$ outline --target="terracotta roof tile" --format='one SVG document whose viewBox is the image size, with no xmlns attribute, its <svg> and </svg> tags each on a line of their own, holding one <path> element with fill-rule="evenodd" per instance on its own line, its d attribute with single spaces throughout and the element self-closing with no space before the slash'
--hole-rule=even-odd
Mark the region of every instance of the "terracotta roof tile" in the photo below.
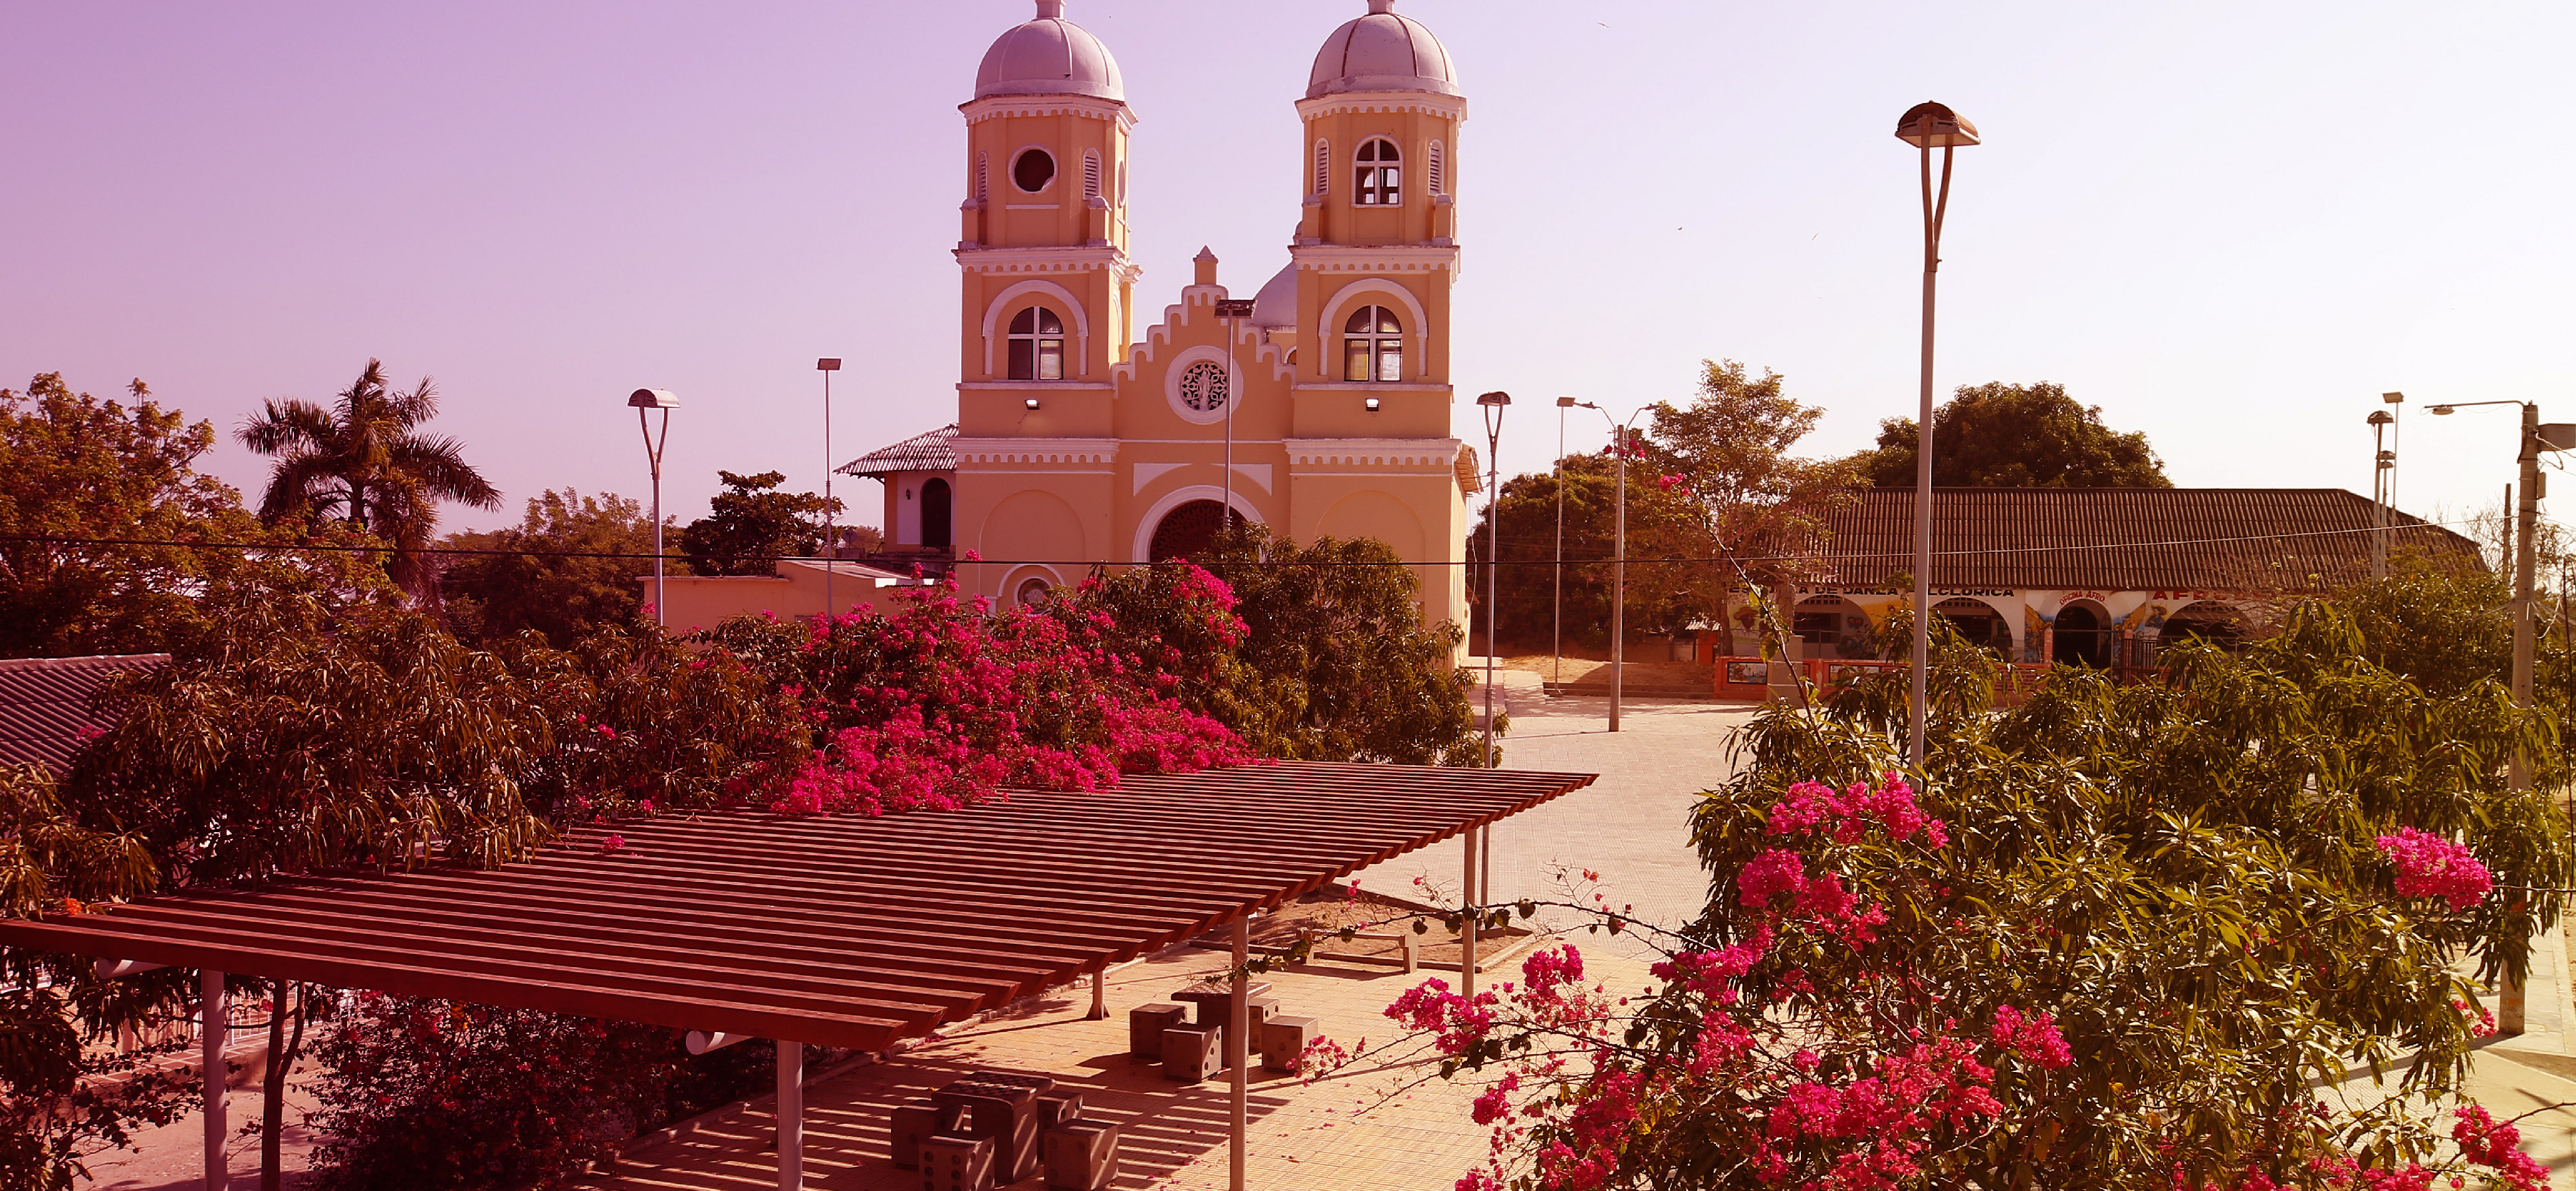
<svg viewBox="0 0 2576 1191">
<path fill-rule="evenodd" d="M 1932 583 L 1941 588 L 2136 590 L 2177 588 L 2316 592 L 2368 578 L 2373 502 L 2343 489 L 2178 488 L 2174 489 L 2044 489 L 1944 488 L 1935 490 Z M 1831 537 L 1822 552 L 1839 584 L 1873 586 L 1912 569 L 1915 493 L 1910 489 L 1869 489 L 1858 500 L 1824 518 Z M 2459 534 L 2392 510 L 2389 549 L 2477 559 L 2477 546 Z"/>
<path fill-rule="evenodd" d="M 840 474 L 859 476 L 880 476 L 897 472 L 954 470 L 958 465 L 954 444 L 958 427 L 953 423 L 874 451 L 837 469 Z"/>
</svg>

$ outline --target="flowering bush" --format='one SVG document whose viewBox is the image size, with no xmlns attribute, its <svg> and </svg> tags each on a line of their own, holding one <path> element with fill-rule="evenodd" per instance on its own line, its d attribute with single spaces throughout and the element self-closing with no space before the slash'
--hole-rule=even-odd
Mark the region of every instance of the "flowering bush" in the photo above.
<svg viewBox="0 0 2576 1191">
<path fill-rule="evenodd" d="M 1493 1159 L 1460 1188 L 1889 1187 L 2364 1189 L 2545 1186 L 2511 1128 L 2473 1107 L 2436 1119 L 2420 1106 L 2454 1102 L 2483 1014 L 2480 985 L 2519 974 L 2533 930 L 2553 920 L 2570 863 L 2565 821 L 2546 798 L 2507 788 L 2504 760 L 2538 738 L 2492 689 L 2437 697 L 2361 659 L 2338 612 L 2312 604 L 2241 655 L 2187 649 L 2164 685 L 2123 687 L 2067 670 L 2022 708 L 1996 713 L 1970 671 L 1938 676 L 1952 701 L 1933 722 L 1925 781 L 1890 772 L 1904 736 L 1900 707 L 1855 686 L 1819 709 L 1766 709 L 1739 742 L 1746 764 L 1694 810 L 1693 837 L 1715 879 L 1701 918 L 1665 933 L 1579 897 L 1564 903 L 1653 944 L 1655 988 L 1622 1001 L 1564 945 L 1533 957 L 1516 981 L 1467 1000 L 1433 981 L 1389 1009 L 1453 1073 L 1485 1080 L 1471 1113 L 1494 1130 Z M 2389 1087 L 2319 1102 L 2354 1063 L 2386 1073 Z M 1529 903 L 1479 916 L 1532 915 Z"/>
</svg>

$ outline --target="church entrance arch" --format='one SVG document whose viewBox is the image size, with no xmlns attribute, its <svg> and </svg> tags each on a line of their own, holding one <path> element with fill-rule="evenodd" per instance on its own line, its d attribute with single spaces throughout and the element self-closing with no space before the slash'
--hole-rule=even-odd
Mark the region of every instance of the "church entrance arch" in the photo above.
<svg viewBox="0 0 2576 1191">
<path fill-rule="evenodd" d="M 1247 524 L 1240 511 L 1230 511 L 1216 500 L 1189 500 L 1173 508 L 1158 522 L 1151 539 L 1148 560 L 1154 562 L 1205 556 L 1214 542 L 1221 526 L 1230 520 L 1232 529 L 1240 530 Z"/>
</svg>

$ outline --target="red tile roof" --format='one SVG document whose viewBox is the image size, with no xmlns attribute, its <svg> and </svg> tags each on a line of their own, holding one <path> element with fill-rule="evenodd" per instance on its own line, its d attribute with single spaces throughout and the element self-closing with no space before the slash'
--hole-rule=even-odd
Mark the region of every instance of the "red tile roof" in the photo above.
<svg viewBox="0 0 2576 1191">
<path fill-rule="evenodd" d="M 2373 502 L 2343 489 L 2176 488 L 2172 489 L 2045 489 L 1947 488 L 1934 490 L 1932 584 L 1940 588 L 2009 589 L 2319 591 L 2368 578 Z M 1821 551 L 1837 585 L 1876 586 L 1913 568 L 1915 492 L 1910 489 L 1871 489 L 1825 519 L 1831 536 Z M 2462 535 L 2392 510 L 2388 542 L 2392 554 L 2408 550 L 2476 561 L 2477 546 Z"/>
<path fill-rule="evenodd" d="M 107 723 L 92 713 L 91 697 L 114 677 L 167 664 L 167 654 L 148 654 L 62 658 L 0 659 L 0 763 L 34 764 L 60 772 L 82 742 L 83 732 L 107 727 Z"/>
<path fill-rule="evenodd" d="M 898 472 L 955 470 L 958 458 L 953 444 L 958 427 L 953 423 L 871 452 L 837 469 L 840 474 L 859 476 L 881 476 Z"/>
</svg>

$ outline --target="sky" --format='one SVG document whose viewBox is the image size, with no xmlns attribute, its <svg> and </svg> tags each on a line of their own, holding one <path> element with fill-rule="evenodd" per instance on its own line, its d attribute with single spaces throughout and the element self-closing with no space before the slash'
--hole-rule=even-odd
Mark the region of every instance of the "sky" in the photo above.
<svg viewBox="0 0 2576 1191">
<path fill-rule="evenodd" d="M 2508 3 L 1790 4 L 1401 0 L 1450 49 L 1470 110 L 1452 165 L 1464 249 L 1452 369 L 1460 393 L 1513 392 L 1500 458 L 1507 471 L 1543 470 L 1556 455 L 1558 394 L 1627 410 L 1688 396 L 1704 358 L 1782 372 L 1791 394 L 1828 412 L 1802 452 L 1855 451 L 1917 404 L 1921 218 L 1914 153 L 1891 135 L 1907 106 L 1937 98 L 1976 122 L 1987 143 L 1958 152 L 1942 267 L 1936 387 L 2050 380 L 2151 441 L 2180 485 L 2369 487 L 2371 411 L 2402 390 L 2397 503 L 2418 515 L 2460 516 L 2497 501 L 2514 470 L 2512 409 L 2426 416 L 2431 403 L 2518 399 L 2576 421 L 2576 155 L 2567 151 L 2576 6 Z M 1 2 L 0 387 L 49 371 L 104 397 L 133 378 L 226 436 L 201 465 L 254 494 L 266 467 L 229 435 L 269 397 L 331 398 L 374 356 L 403 384 L 434 376 L 447 432 L 509 500 L 497 513 L 450 507 L 447 528 L 500 525 L 545 488 L 646 494 L 646 460 L 623 395 L 640 386 L 679 393 L 665 468 L 666 512 L 702 516 L 718 471 L 784 471 L 794 489 L 820 489 L 826 467 L 954 417 L 957 207 L 967 185 L 961 104 L 991 39 L 1031 14 L 1029 1 L 122 5 Z M 1284 262 L 1302 187 L 1297 100 L 1317 46 L 1362 0 L 1072 0 L 1067 10 L 1119 58 L 1135 113 L 1131 211 L 1145 314 L 1174 301 L 1202 244 L 1245 297 Z M 843 356 L 826 445 L 816 356 Z M 836 481 L 860 523 L 882 508 L 874 481 Z M 1604 442 L 1600 418 L 1577 409 L 1570 446 Z M 1453 430 L 1483 444 L 1471 406 Z"/>
</svg>

